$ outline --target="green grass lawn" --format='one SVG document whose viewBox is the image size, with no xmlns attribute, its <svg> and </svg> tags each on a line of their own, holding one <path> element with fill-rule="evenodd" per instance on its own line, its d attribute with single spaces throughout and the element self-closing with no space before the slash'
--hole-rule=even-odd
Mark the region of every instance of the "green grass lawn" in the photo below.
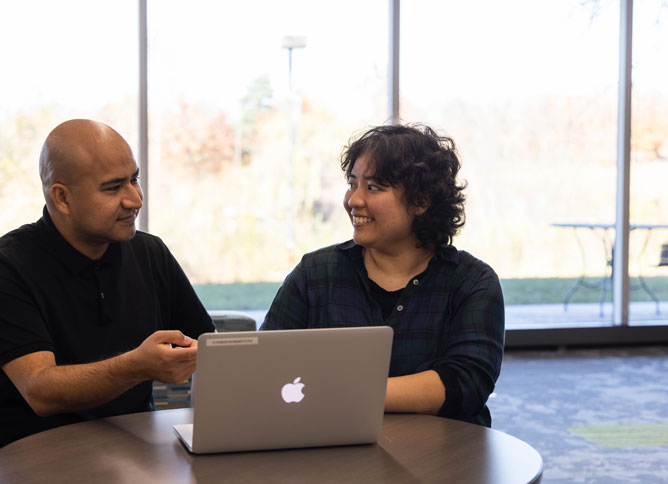
<svg viewBox="0 0 668 484">
<path fill-rule="evenodd" d="M 210 284 L 194 285 L 194 289 L 207 310 L 223 309 L 234 310 L 268 309 L 281 283 L 262 282 L 252 283 Z"/>
<path fill-rule="evenodd" d="M 548 304 L 563 303 L 566 295 L 575 284 L 578 278 L 527 278 L 525 279 L 502 279 L 501 282 L 504 293 L 504 297 L 506 305 L 537 304 Z M 646 284 L 659 300 L 668 300 L 668 277 L 650 277 L 645 279 Z M 576 303 L 599 302 L 601 293 L 600 288 L 594 289 L 579 287 L 570 301 Z M 636 277 L 631 279 L 632 289 L 630 296 L 631 301 L 651 301 L 650 296 L 639 287 L 639 281 Z M 598 283 L 600 279 L 586 277 L 585 282 L 592 285 Z M 611 291 L 609 286 L 606 296 L 606 301 L 611 301 Z"/>
<path fill-rule="evenodd" d="M 267 309 L 271 303 L 281 283 L 258 282 L 254 283 L 211 284 L 195 285 L 195 290 L 205 306 L 208 310 L 221 309 L 238 310 Z M 537 304 L 561 304 L 569 290 L 576 282 L 578 278 L 525 278 L 521 279 L 501 279 L 506 305 Z M 645 280 L 650 289 L 655 293 L 659 300 L 668 301 L 668 277 L 652 277 Z M 599 302 L 600 294 L 600 289 L 579 288 L 571 300 L 572 303 L 585 302 Z M 641 289 L 633 289 L 631 293 L 631 301 L 651 301 L 650 297 Z M 596 278 L 586 278 L 587 283 L 596 283 Z M 633 288 L 637 286 L 638 280 L 633 277 L 632 282 Z M 610 290 L 605 300 L 610 300 Z"/>
</svg>

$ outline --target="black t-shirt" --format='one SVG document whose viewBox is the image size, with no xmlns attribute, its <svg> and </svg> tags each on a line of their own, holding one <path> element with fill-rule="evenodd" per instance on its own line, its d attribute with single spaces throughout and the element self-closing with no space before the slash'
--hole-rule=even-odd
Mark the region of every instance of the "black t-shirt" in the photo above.
<svg viewBox="0 0 668 484">
<path fill-rule="evenodd" d="M 380 306 L 384 321 L 387 320 L 394 309 L 395 305 L 404 289 L 403 288 L 395 291 L 387 291 L 381 287 L 368 277 L 368 279 L 371 296 Z"/>
<path fill-rule="evenodd" d="M 21 356 L 39 351 L 52 351 L 58 365 L 93 362 L 108 358 L 135 348 L 155 330 L 178 329 L 194 339 L 204 332 L 213 331 L 212 322 L 182 270 L 163 242 L 157 237 L 139 231 L 131 241 L 112 243 L 100 261 L 93 261 L 74 249 L 58 232 L 45 209 L 43 217 L 35 223 L 26 225 L 0 238 L 0 366 Z M 63 414 L 44 418 L 37 416 L 25 401 L 4 372 L 0 372 L 0 446 L 27 435 L 50 428 L 87 419 L 150 410 L 152 406 L 152 382 L 148 381 L 141 383 L 115 399 L 95 409 L 75 414 Z"/>
</svg>

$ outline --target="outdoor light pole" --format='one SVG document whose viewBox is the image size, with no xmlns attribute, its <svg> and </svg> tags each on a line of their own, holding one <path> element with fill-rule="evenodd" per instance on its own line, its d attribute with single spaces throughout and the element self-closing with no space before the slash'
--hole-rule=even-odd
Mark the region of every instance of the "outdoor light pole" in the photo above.
<svg viewBox="0 0 668 484">
<path fill-rule="evenodd" d="M 302 48 L 306 47 L 306 37 L 302 36 L 285 36 L 282 43 L 282 47 L 288 50 L 288 107 L 289 129 L 289 147 L 288 164 L 286 172 L 287 183 L 289 194 L 286 211 L 286 245 L 291 264 L 295 263 L 295 245 L 294 222 L 294 177 L 293 173 L 294 153 L 297 135 L 297 119 L 300 113 L 301 103 L 297 103 L 297 97 L 293 91 L 292 76 L 292 53 L 293 49 Z"/>
</svg>

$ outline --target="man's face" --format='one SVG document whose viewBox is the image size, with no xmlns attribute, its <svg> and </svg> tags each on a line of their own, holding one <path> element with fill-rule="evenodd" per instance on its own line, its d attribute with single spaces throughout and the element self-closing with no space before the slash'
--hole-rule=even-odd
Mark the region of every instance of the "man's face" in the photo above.
<svg viewBox="0 0 668 484">
<path fill-rule="evenodd" d="M 123 140 L 119 138 L 116 142 L 106 143 L 98 147 L 82 165 L 75 182 L 68 187 L 70 192 L 70 218 L 73 235 L 78 245 L 85 247 L 101 247 L 111 242 L 128 240 L 135 236 L 135 221 L 139 210 L 142 206 L 143 194 L 138 182 L 139 171 L 130 149 Z"/>
</svg>

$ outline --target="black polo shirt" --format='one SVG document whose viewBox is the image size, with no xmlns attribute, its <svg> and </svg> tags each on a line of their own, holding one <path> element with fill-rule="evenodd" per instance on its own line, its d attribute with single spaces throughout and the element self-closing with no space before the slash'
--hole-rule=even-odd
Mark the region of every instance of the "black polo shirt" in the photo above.
<svg viewBox="0 0 668 484">
<path fill-rule="evenodd" d="M 194 338 L 213 329 L 211 320 L 179 265 L 162 241 L 156 237 L 139 231 L 131 241 L 112 243 L 100 261 L 91 260 L 72 247 L 59 233 L 44 208 L 43 217 L 35 223 L 22 226 L 0 238 L 0 366 L 26 354 L 41 351 L 52 351 L 59 365 L 93 362 L 111 357 L 135 348 L 156 330 L 177 329 Z M 66 414 L 43 418 L 36 415 L 25 401 L 4 372 L 0 372 L 0 446 L 22 437 L 48 428 L 93 418 L 150 410 L 152 406 L 152 381 L 146 381 L 102 406 L 84 413 Z"/>
</svg>

